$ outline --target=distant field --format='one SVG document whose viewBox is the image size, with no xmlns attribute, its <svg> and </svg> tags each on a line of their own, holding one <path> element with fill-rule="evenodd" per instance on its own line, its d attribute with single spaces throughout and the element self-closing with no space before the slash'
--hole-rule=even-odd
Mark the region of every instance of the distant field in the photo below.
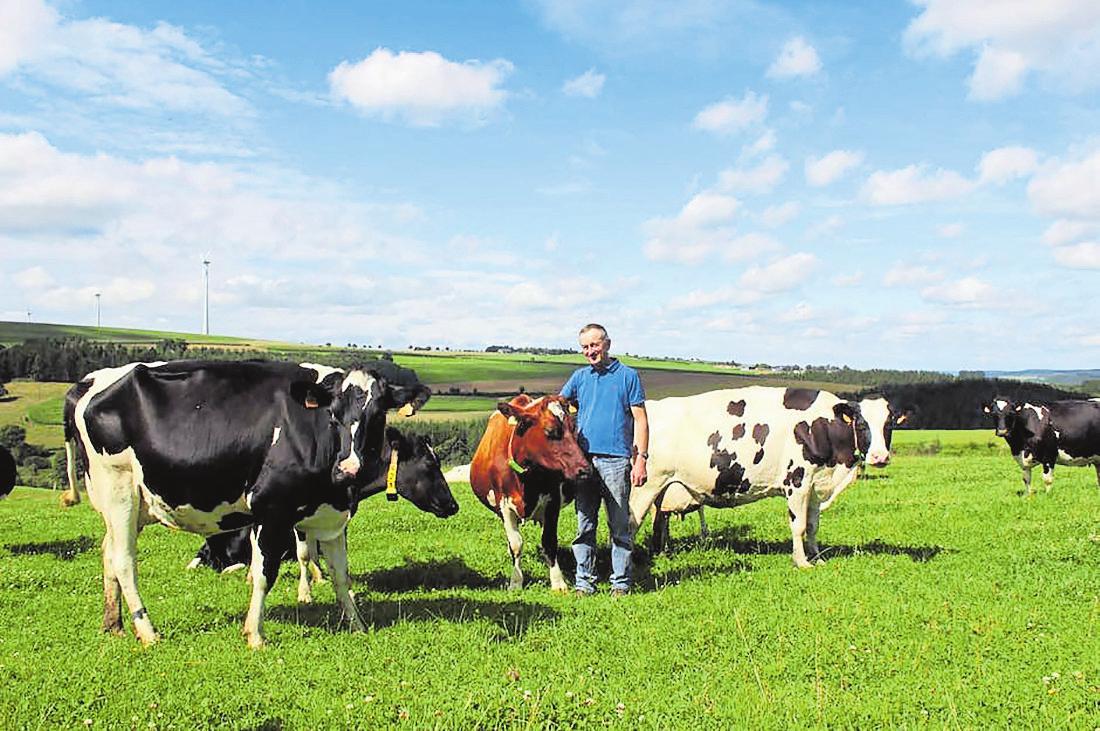
<svg viewBox="0 0 1100 731">
<path fill-rule="evenodd" d="M 43 323 L 23 323 L 7 321 L 0 321 L 0 344 L 10 345 L 30 339 L 41 338 L 82 337 L 96 341 L 126 343 L 141 343 L 154 342 L 166 339 L 183 339 L 190 343 L 205 345 L 222 345 L 267 347 L 277 345 L 288 346 L 277 342 L 229 336 L 135 329 L 112 328 L 108 327 L 98 328 L 87 326 Z"/>
<path fill-rule="evenodd" d="M 63 430 L 61 426 L 61 412 L 64 395 L 70 384 L 45 382 L 15 381 L 4 385 L 10 395 L 0 398 L 0 426 L 11 424 L 22 426 L 27 431 L 26 442 L 53 448 L 63 447 Z"/>
</svg>

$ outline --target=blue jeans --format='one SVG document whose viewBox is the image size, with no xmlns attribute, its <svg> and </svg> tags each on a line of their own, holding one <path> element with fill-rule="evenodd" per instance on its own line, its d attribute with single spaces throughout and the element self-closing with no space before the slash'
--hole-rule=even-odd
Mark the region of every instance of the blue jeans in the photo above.
<svg viewBox="0 0 1100 731">
<path fill-rule="evenodd" d="M 630 528 L 629 500 L 631 491 L 630 478 L 631 465 L 628 457 L 593 456 L 592 461 L 596 471 L 591 480 L 576 488 L 575 502 L 578 522 L 578 532 L 572 546 L 577 565 L 575 581 L 576 589 L 587 592 L 595 592 L 596 533 L 600 503 L 605 502 L 611 537 L 611 585 L 613 589 L 629 590 L 631 585 L 633 534 Z"/>
</svg>

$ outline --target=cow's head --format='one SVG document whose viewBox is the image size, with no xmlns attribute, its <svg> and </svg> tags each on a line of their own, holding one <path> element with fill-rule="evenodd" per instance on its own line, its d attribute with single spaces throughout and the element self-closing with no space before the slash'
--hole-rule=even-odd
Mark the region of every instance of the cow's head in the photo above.
<svg viewBox="0 0 1100 731">
<path fill-rule="evenodd" d="M 1022 404 L 1018 405 L 1004 397 L 998 396 L 983 406 L 983 411 L 994 418 L 996 422 L 995 431 L 996 436 L 1007 437 L 1016 423 L 1018 415 L 1022 409 Z"/>
<path fill-rule="evenodd" d="M 995 397 L 991 403 L 984 406 L 982 410 L 996 418 L 996 427 L 995 432 L 997 436 L 1006 437 L 1014 430 L 1036 436 L 1040 435 L 1050 424 L 1049 410 L 1044 406 L 1027 403 L 1017 403 L 1002 397 Z"/>
<path fill-rule="evenodd" d="M 905 424 L 915 411 L 914 407 L 899 408 L 891 405 L 886 398 L 879 396 L 860 399 L 859 406 L 860 412 L 867 423 L 870 433 L 870 445 L 865 453 L 867 464 L 876 467 L 885 467 L 889 462 L 893 427 Z"/>
<path fill-rule="evenodd" d="M 568 480 L 574 481 L 586 479 L 591 473 L 591 464 L 578 443 L 572 405 L 568 400 L 560 396 L 548 396 L 533 400 L 525 396 L 519 396 L 508 402 L 498 402 L 497 409 L 502 415 L 515 423 L 515 429 L 510 441 L 511 457 L 522 471 L 533 466 L 560 473 Z"/>
<path fill-rule="evenodd" d="M 851 401 L 843 401 L 834 405 L 833 410 L 837 427 L 842 436 L 837 441 L 837 461 L 846 464 L 854 464 L 858 454 L 868 455 L 872 447 L 872 433 L 867 421 L 861 411 L 859 403 Z M 851 462 L 848 457 L 847 450 L 850 442 L 854 451 Z"/>
<path fill-rule="evenodd" d="M 407 413 L 413 413 L 430 398 L 430 389 L 422 384 L 391 384 L 375 371 L 356 368 L 346 372 L 329 373 L 317 386 L 310 385 L 298 400 L 308 408 L 325 408 L 331 416 L 330 425 L 339 444 L 336 459 L 332 469 L 332 480 L 337 486 L 364 485 L 377 479 L 385 468 L 381 458 L 385 443 L 386 414 L 389 409 L 406 407 Z"/>
<path fill-rule="evenodd" d="M 398 494 L 423 510 L 441 518 L 450 517 L 458 512 L 459 507 L 443 475 L 440 462 L 429 441 L 423 436 L 407 437 L 389 426 L 386 430 L 386 440 L 388 448 L 387 463 L 392 465 L 392 455 L 396 452 L 396 473 L 393 477 Z"/>
</svg>

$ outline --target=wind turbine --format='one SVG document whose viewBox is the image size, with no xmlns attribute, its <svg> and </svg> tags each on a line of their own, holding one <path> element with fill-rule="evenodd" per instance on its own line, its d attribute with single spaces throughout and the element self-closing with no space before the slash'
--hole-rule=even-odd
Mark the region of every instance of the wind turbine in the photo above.
<svg viewBox="0 0 1100 731">
<path fill-rule="evenodd" d="M 203 334 L 209 335 L 209 266 L 211 262 L 205 255 L 202 260 L 203 268 L 204 299 L 203 314 Z"/>
</svg>

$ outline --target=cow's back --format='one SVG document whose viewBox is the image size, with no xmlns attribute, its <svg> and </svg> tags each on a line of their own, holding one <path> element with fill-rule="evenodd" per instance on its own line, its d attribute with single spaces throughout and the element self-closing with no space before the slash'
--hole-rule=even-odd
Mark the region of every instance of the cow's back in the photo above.
<svg viewBox="0 0 1100 731">
<path fill-rule="evenodd" d="M 800 424 L 811 425 L 817 418 L 834 419 L 832 408 L 841 399 L 822 390 L 751 387 L 714 391 L 694 396 L 653 400 L 646 403 L 650 427 L 649 481 L 644 489 L 636 488 L 638 509 L 631 509 L 637 522 L 648 508 L 646 501 L 668 486 L 662 501 L 663 509 L 682 511 L 699 504 L 703 495 L 707 504 L 730 507 L 770 496 L 785 494 L 793 472 L 801 467 L 800 479 L 821 480 L 823 469 L 808 462 L 803 445 L 795 435 Z"/>
</svg>

